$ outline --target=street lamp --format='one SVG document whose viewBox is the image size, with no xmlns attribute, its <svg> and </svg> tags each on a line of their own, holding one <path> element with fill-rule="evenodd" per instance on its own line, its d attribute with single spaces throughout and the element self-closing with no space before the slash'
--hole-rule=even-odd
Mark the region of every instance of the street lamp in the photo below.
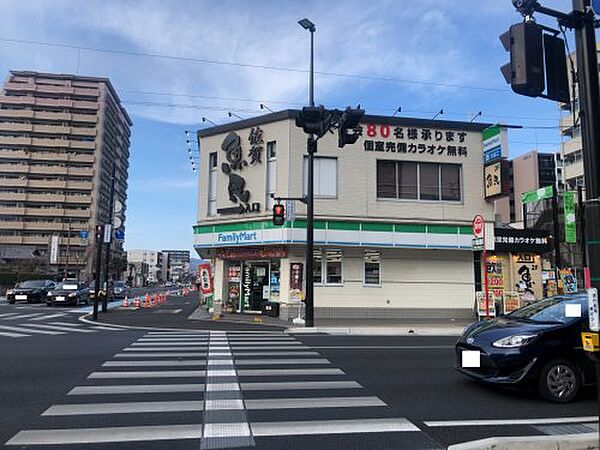
<svg viewBox="0 0 600 450">
<path fill-rule="evenodd" d="M 314 327 L 314 282 L 313 278 L 314 238 L 314 153 L 316 152 L 317 144 L 313 134 L 309 134 L 307 141 L 308 164 L 307 173 L 307 196 L 306 200 L 307 208 L 306 263 L 305 327 Z M 311 36 L 310 47 L 309 93 L 309 106 L 314 108 L 314 34 L 317 28 L 309 19 L 305 18 L 298 22 L 304 29 L 309 31 Z"/>
</svg>

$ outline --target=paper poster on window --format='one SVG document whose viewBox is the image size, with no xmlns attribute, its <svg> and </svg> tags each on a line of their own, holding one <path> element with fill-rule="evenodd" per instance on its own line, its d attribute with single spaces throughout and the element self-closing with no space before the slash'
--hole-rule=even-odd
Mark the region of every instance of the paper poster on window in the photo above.
<svg viewBox="0 0 600 450">
<path fill-rule="evenodd" d="M 541 299 L 543 295 L 542 282 L 542 273 L 540 260 L 540 256 L 528 253 L 518 253 L 513 256 L 513 281 L 515 284 L 514 288 L 521 296 L 525 300 Z"/>
</svg>

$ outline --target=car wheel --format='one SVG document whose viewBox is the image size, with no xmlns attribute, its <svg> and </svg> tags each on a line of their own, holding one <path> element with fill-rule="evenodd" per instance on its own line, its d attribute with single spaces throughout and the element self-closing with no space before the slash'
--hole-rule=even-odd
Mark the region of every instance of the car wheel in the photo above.
<svg viewBox="0 0 600 450">
<path fill-rule="evenodd" d="M 539 383 L 539 391 L 541 396 L 546 400 L 559 403 L 567 403 L 574 399 L 577 395 L 581 386 L 581 373 L 574 364 L 567 360 L 560 359 L 548 362 L 543 368 L 540 374 Z"/>
<path fill-rule="evenodd" d="M 8 303 L 10 304 L 14 304 L 15 302 L 15 300 L 9 300 Z"/>
</svg>

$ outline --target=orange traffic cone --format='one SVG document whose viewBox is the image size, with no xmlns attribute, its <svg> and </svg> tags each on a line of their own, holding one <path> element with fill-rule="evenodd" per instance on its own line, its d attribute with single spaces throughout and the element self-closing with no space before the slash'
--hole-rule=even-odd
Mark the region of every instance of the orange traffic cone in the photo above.
<svg viewBox="0 0 600 450">
<path fill-rule="evenodd" d="M 146 308 L 151 306 L 151 299 L 149 294 L 147 293 L 146 292 L 144 303 L 144 307 L 146 307 Z"/>
<path fill-rule="evenodd" d="M 127 294 L 124 298 L 122 306 L 124 308 L 128 308 L 129 306 L 129 304 Z"/>
<path fill-rule="evenodd" d="M 133 305 L 134 303 L 134 307 L 139 308 L 141 307 L 141 302 L 139 297 L 136 297 L 134 300 Z"/>
</svg>

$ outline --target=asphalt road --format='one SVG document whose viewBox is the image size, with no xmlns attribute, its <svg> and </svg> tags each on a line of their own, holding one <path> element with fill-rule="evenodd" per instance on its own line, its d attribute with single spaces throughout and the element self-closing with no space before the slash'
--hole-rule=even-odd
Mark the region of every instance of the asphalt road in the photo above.
<svg viewBox="0 0 600 450">
<path fill-rule="evenodd" d="M 570 418 L 597 416 L 594 390 L 586 390 L 577 402 L 565 405 L 548 404 L 531 393 L 501 391 L 469 381 L 453 370 L 453 337 L 416 337 L 290 336 L 274 331 L 235 332 L 233 323 L 228 330 L 196 331 L 192 333 L 121 329 L 104 324 L 98 326 L 77 321 L 78 313 L 52 307 L 49 312 L 65 315 L 52 318 L 45 307 L 0 305 L 0 331 L 24 335 L 20 337 L 0 336 L 0 405 L 0 443 L 8 443 L 7 448 L 180 449 L 241 447 L 267 449 L 401 449 L 444 448 L 449 444 L 492 436 L 545 434 L 550 432 L 542 418 L 568 422 Z M 502 424 L 506 420 L 527 420 L 536 419 L 537 424 Z M 489 425 L 465 425 L 462 421 L 493 420 Z M 590 427 L 589 419 L 575 419 L 575 426 Z"/>
</svg>

